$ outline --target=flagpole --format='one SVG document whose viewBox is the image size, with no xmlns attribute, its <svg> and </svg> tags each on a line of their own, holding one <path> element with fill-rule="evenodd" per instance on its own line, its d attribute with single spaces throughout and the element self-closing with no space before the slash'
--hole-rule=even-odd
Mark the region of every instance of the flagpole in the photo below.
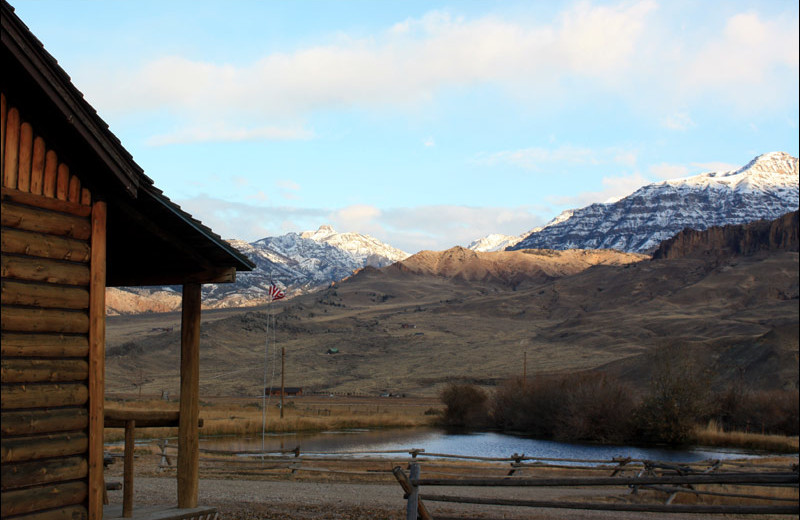
<svg viewBox="0 0 800 520">
<path fill-rule="evenodd" d="M 269 296 L 267 304 L 267 317 L 265 341 L 264 371 L 262 396 L 262 430 L 261 441 L 262 461 L 264 456 L 265 448 L 266 417 L 267 413 L 267 396 L 269 347 L 269 332 L 270 322 L 272 321 L 271 304 L 274 300 L 280 299 L 285 296 L 285 292 L 281 291 L 276 285 L 272 284 L 269 289 Z M 283 409 L 281 409 L 281 418 L 283 415 Z M 270 395 L 271 393 L 271 383 L 270 385 Z M 274 331 L 274 322 L 273 324 L 273 333 Z"/>
<path fill-rule="evenodd" d="M 262 459 L 265 449 L 266 412 L 268 364 L 269 327 L 272 296 L 271 294 L 267 304 L 267 317 L 265 341 L 264 372 L 262 391 L 262 428 L 261 443 Z"/>
</svg>

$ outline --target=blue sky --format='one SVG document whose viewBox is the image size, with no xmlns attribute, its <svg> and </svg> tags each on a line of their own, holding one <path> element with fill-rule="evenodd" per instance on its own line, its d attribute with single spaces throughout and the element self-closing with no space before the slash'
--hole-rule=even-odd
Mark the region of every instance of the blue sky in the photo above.
<svg viewBox="0 0 800 520">
<path fill-rule="evenodd" d="M 462 245 L 490 233 L 519 234 L 547 222 L 563 210 L 628 194 L 646 183 L 744 165 L 756 155 L 779 150 L 798 156 L 798 3 L 794 1 L 668 1 L 582 2 L 242 1 L 11 1 L 20 17 L 47 47 L 145 171 L 168 196 L 224 237 L 251 240 L 332 224 L 339 231 L 365 232 L 408 252 Z"/>
</svg>

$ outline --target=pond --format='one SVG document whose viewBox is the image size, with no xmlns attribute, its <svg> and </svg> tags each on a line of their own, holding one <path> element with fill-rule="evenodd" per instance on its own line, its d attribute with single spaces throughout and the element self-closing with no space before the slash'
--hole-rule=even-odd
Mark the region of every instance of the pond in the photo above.
<svg viewBox="0 0 800 520">
<path fill-rule="evenodd" d="M 392 456 L 388 452 L 399 450 L 422 449 L 429 453 L 490 457 L 508 457 L 514 454 L 523 454 L 528 457 L 609 460 L 614 457 L 628 457 L 640 459 L 675 462 L 691 462 L 711 459 L 754 458 L 760 455 L 744 452 L 700 447 L 677 449 L 654 447 L 616 446 L 585 444 L 576 444 L 534 439 L 529 437 L 492 432 L 456 433 L 434 428 L 413 429 L 339 430 L 305 434 L 268 434 L 264 440 L 264 451 L 292 450 L 298 445 L 302 452 L 321 452 L 332 453 L 355 452 L 370 452 L 370 456 Z M 220 449 L 236 451 L 260 451 L 262 446 L 262 439 L 260 435 L 252 437 L 217 437 L 200 439 L 201 448 Z"/>
</svg>

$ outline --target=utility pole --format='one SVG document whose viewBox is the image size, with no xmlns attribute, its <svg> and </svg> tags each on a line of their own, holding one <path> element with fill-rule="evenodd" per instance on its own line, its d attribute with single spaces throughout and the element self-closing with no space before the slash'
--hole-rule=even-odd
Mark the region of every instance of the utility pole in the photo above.
<svg viewBox="0 0 800 520">
<path fill-rule="evenodd" d="M 285 347 L 282 347 L 281 352 L 281 390 L 280 413 L 280 418 L 283 419 L 284 415 L 284 400 L 285 388 L 284 384 L 285 380 L 284 376 L 285 374 Z"/>
<path fill-rule="evenodd" d="M 522 383 L 523 389 L 525 388 L 527 379 L 527 353 L 528 352 L 524 351 L 523 370 L 523 378 Z"/>
</svg>

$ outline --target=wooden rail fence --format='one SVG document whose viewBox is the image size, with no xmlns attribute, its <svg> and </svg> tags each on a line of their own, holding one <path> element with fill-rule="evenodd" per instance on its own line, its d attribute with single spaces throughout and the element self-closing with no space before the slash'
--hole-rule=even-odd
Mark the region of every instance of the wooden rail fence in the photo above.
<svg viewBox="0 0 800 520">
<path fill-rule="evenodd" d="M 434 519 L 425 502 L 440 502 L 533 508 L 558 508 L 631 512 L 696 514 L 753 514 L 797 515 L 800 511 L 797 497 L 776 496 L 729 489 L 744 486 L 762 488 L 779 486 L 798 489 L 798 463 L 784 465 L 742 461 L 710 460 L 688 463 L 677 463 L 620 457 L 609 459 L 573 459 L 533 457 L 516 454 L 506 457 L 482 457 L 426 452 L 422 448 L 372 452 L 368 451 L 324 452 L 303 451 L 298 447 L 267 452 L 200 449 L 201 472 L 225 468 L 239 475 L 257 475 L 269 471 L 306 472 L 323 472 L 332 474 L 373 476 L 381 472 L 392 474 L 400 485 L 407 500 L 407 519 Z M 470 488 L 546 487 L 551 488 L 623 488 L 633 495 L 645 490 L 665 495 L 664 503 L 579 502 L 560 500 L 532 500 L 466 495 L 430 494 L 422 491 L 439 486 Z M 755 505 L 727 504 L 674 504 L 674 498 L 683 493 L 724 499 L 758 501 Z M 158 443 L 160 451 L 160 470 L 174 468 L 172 461 L 177 446 L 165 440 Z M 384 468 L 390 460 L 394 469 L 347 470 L 342 468 L 355 461 L 365 466 L 375 463 Z M 553 470 L 569 470 L 582 476 L 530 476 L 547 473 Z M 462 465 L 474 461 L 476 466 Z M 423 466 L 427 477 L 421 476 Z M 321 467 L 323 462 L 332 467 Z"/>
</svg>

